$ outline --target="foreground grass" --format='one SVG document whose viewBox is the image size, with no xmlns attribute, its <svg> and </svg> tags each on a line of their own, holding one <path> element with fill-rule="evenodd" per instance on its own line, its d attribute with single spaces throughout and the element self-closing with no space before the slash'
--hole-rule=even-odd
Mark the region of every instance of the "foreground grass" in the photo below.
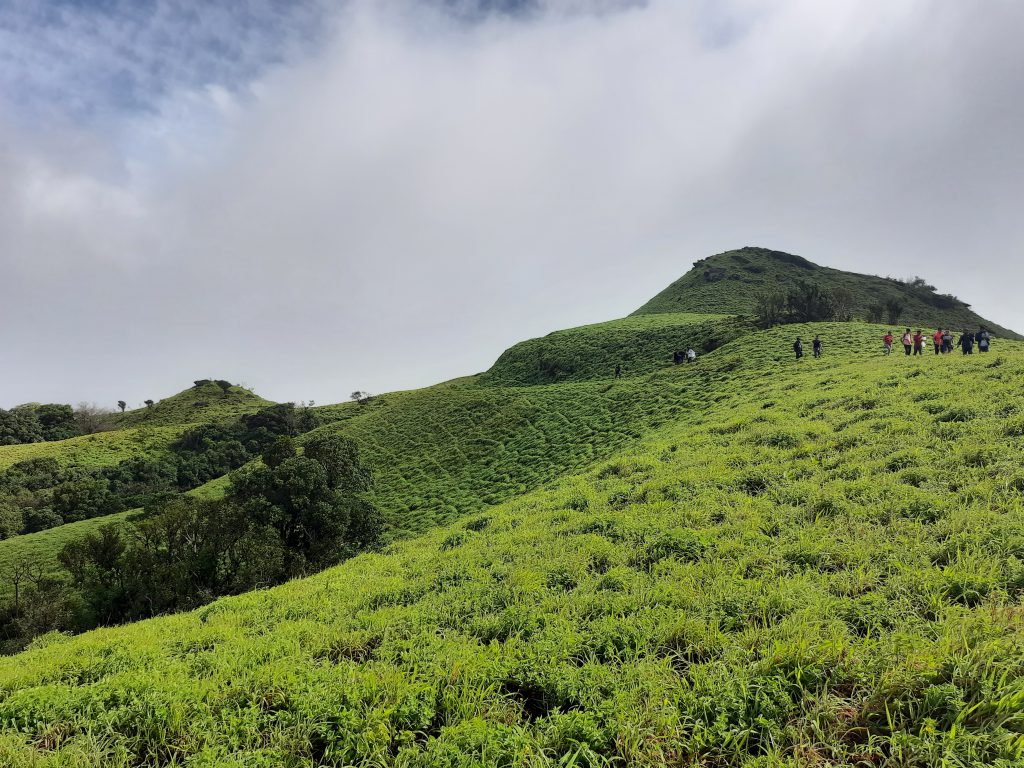
<svg viewBox="0 0 1024 768">
<path fill-rule="evenodd" d="M 696 365 L 654 375 L 647 384 L 681 407 L 658 433 L 595 468 L 379 554 L 363 556 L 316 577 L 211 605 L 199 611 L 71 638 L 49 637 L 21 656 L 0 662 L 0 764 L 15 766 L 197 766 L 902 765 L 1019 765 L 1024 759 L 1024 469 L 1023 351 L 1011 344 L 986 357 L 926 359 L 855 357 L 877 330 L 843 329 L 826 360 L 793 362 L 784 354 L 793 329 L 758 335 Z"/>
</svg>

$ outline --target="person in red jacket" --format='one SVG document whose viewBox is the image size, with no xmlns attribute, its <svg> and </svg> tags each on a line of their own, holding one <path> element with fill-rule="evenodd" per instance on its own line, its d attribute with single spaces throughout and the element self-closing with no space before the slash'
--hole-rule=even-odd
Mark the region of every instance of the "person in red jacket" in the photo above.
<svg viewBox="0 0 1024 768">
<path fill-rule="evenodd" d="M 921 330 L 919 328 L 913 336 L 913 355 L 922 355 L 923 351 L 924 337 Z"/>
<path fill-rule="evenodd" d="M 942 350 L 943 340 L 943 330 L 938 328 L 933 335 L 934 351 L 936 355 L 940 354 Z"/>
<path fill-rule="evenodd" d="M 889 331 L 883 338 L 884 348 L 886 355 L 890 355 L 892 351 L 894 340 L 893 332 Z"/>
</svg>

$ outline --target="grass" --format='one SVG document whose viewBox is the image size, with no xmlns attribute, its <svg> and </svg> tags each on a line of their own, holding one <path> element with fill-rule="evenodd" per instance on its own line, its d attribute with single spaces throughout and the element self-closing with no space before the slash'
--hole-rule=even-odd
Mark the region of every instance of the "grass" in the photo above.
<svg viewBox="0 0 1024 768">
<path fill-rule="evenodd" d="M 1002 338 L 1021 339 L 1019 335 L 982 318 L 961 301 L 950 302 L 943 307 L 941 298 L 926 290 L 916 290 L 896 281 L 876 276 L 858 274 L 819 266 L 797 256 L 761 248 L 748 247 L 713 256 L 696 262 L 694 268 L 639 309 L 634 315 L 688 312 L 720 312 L 754 315 L 758 294 L 777 292 L 799 280 L 816 283 L 827 290 L 848 289 L 854 300 L 854 316 L 864 318 L 871 305 L 891 299 L 903 300 L 906 307 L 898 325 L 929 328 L 976 329 L 982 324 Z M 893 266 L 895 277 L 910 277 L 899 273 L 899 264 Z"/>
<path fill-rule="evenodd" d="M 560 331 L 518 344 L 503 353 L 493 367 L 479 379 L 479 383 L 491 386 L 519 386 L 608 379 L 619 364 L 624 377 L 647 374 L 671 364 L 673 352 L 692 347 L 700 353 L 708 352 L 751 330 L 750 324 L 721 315 L 675 314 L 658 314 L 633 317 Z"/>
<path fill-rule="evenodd" d="M 251 414 L 274 403 L 238 386 L 232 386 L 226 393 L 214 382 L 190 388 L 157 402 L 150 408 L 142 408 L 130 411 L 118 416 L 118 423 L 123 426 L 183 426 L 196 424 L 229 421 L 246 414 Z"/>
<path fill-rule="evenodd" d="M 616 455 L 456 523 L 283 587 L 216 602 L 198 611 L 70 638 L 49 635 L 24 655 L 0 661 L 0 765 L 21 766 L 631 766 L 1020 765 L 1024 760 L 1024 402 L 1024 345 L 1000 342 L 989 356 L 880 357 L 878 327 L 852 324 L 791 327 L 745 336 L 690 365 L 606 384 L 584 382 L 516 391 L 562 393 L 500 409 L 481 386 L 450 384 L 451 413 L 436 413 L 442 403 L 412 392 L 377 407 L 347 408 L 337 426 L 385 443 L 393 456 L 427 429 L 504 429 L 503 423 L 567 420 L 542 440 L 509 447 L 501 437 L 487 455 L 548 445 L 581 429 L 573 404 L 620 391 L 618 402 L 658 400 L 631 413 L 662 413 L 657 423 L 631 417 L 634 430 Z M 825 359 L 791 360 L 791 336 L 819 332 L 827 342 Z M 409 488 L 420 489 L 432 466 L 424 459 Z M 451 472 L 459 462 L 452 455 L 438 460 L 438 476 Z M 436 450 L 438 442 L 423 442 L 407 451 Z"/>
<path fill-rule="evenodd" d="M 113 466 L 126 459 L 152 455 L 162 451 L 184 431 L 180 426 L 146 426 L 98 433 L 57 441 L 6 446 L 0 446 L 0 472 L 18 462 L 40 458 L 53 458 L 63 467 L 75 466 L 92 469 Z"/>
</svg>

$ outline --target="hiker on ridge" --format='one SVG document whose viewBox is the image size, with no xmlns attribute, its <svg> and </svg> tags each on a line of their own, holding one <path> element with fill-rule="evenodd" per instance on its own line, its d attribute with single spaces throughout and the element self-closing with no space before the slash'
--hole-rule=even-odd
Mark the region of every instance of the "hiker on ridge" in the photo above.
<svg viewBox="0 0 1024 768">
<path fill-rule="evenodd" d="M 819 336 L 817 334 L 812 342 L 813 356 L 815 359 L 820 358 L 822 354 L 822 343 Z"/>
<path fill-rule="evenodd" d="M 797 337 L 793 347 L 797 361 L 803 357 L 803 348 L 801 338 Z"/>
<path fill-rule="evenodd" d="M 967 355 L 973 354 L 974 338 L 974 334 L 967 330 L 964 330 L 961 335 L 958 344 L 961 348 L 962 354 Z"/>
<path fill-rule="evenodd" d="M 988 331 L 985 327 L 982 327 L 977 334 L 976 339 L 979 353 L 987 353 L 989 350 L 991 337 Z"/>
<path fill-rule="evenodd" d="M 923 355 L 924 336 L 919 328 L 913 337 L 914 348 L 913 353 L 915 355 Z"/>
<path fill-rule="evenodd" d="M 913 347 L 913 336 L 910 328 L 907 328 L 901 339 L 903 345 L 907 356 L 911 356 Z"/>
<path fill-rule="evenodd" d="M 893 333 L 889 330 L 883 338 L 884 350 L 884 355 L 890 355 L 892 351 L 893 347 L 894 339 Z"/>
<path fill-rule="evenodd" d="M 941 329 L 937 329 L 933 335 L 934 349 L 935 354 L 939 355 L 942 350 L 943 340 L 943 332 Z"/>
</svg>

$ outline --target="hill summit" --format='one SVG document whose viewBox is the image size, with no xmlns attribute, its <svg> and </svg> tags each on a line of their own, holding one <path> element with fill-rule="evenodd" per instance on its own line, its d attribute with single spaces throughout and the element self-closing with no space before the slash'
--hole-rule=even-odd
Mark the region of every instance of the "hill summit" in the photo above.
<svg viewBox="0 0 1024 768">
<path fill-rule="evenodd" d="M 759 296 L 784 291 L 802 282 L 814 284 L 830 292 L 842 291 L 849 301 L 852 317 L 856 319 L 931 327 L 976 328 L 983 325 L 1000 337 L 1020 339 L 1020 334 L 983 318 L 970 309 L 970 305 L 954 296 L 940 293 L 921 278 L 907 280 L 848 272 L 818 265 L 801 256 L 761 247 L 748 246 L 695 261 L 692 269 L 633 313 L 639 315 L 674 313 L 754 314 Z M 888 311 L 891 304 L 901 307 L 898 313 Z"/>
</svg>

